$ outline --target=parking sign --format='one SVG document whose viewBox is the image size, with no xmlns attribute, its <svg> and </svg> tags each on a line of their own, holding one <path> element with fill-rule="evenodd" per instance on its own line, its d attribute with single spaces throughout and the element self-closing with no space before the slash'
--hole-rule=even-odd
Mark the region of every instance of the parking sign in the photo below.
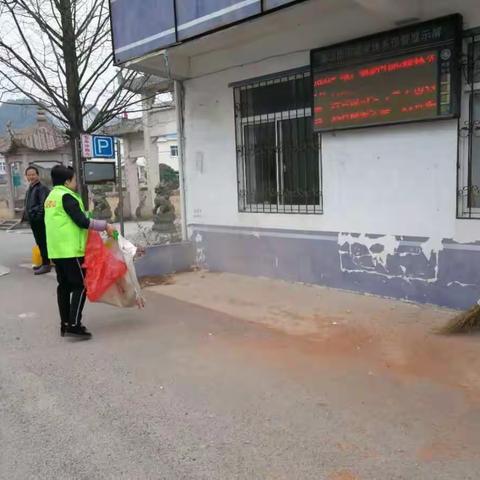
<svg viewBox="0 0 480 480">
<path fill-rule="evenodd" d="M 93 157 L 98 158 L 108 158 L 112 159 L 115 158 L 115 146 L 114 137 L 108 136 L 96 135 L 92 136 L 93 144 Z"/>
</svg>

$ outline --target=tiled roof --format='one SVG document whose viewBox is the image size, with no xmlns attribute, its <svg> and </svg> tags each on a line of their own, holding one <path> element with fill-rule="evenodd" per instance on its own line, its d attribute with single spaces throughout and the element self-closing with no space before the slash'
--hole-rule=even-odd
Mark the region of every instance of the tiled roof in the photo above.
<svg viewBox="0 0 480 480">
<path fill-rule="evenodd" d="M 17 148 L 25 148 L 36 151 L 55 151 L 65 146 L 69 142 L 63 132 L 40 117 L 36 124 L 30 127 L 16 131 L 11 130 L 8 134 L 0 138 L 0 153 L 4 154 L 12 152 Z"/>
</svg>

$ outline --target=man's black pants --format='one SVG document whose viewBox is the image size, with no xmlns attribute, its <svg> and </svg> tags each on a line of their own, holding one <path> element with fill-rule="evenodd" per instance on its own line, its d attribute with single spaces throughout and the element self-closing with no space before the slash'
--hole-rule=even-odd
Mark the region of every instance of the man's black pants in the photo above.
<svg viewBox="0 0 480 480">
<path fill-rule="evenodd" d="M 50 263 L 48 256 L 46 237 L 45 223 L 42 219 L 41 221 L 35 221 L 30 224 L 36 243 L 39 247 L 42 258 L 43 265 L 49 265 Z"/>
<path fill-rule="evenodd" d="M 85 258 L 69 258 L 65 259 L 53 259 L 56 269 L 58 285 L 57 290 L 57 296 L 58 304 L 62 325 L 71 325 L 69 326 L 81 325 L 82 314 L 86 298 L 86 291 L 84 283 L 85 270 L 82 267 Z"/>
</svg>

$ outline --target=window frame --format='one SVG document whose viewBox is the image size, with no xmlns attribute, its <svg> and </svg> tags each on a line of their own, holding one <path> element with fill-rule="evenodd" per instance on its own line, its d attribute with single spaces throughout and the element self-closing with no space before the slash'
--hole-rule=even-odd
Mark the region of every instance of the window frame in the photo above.
<svg viewBox="0 0 480 480">
<path fill-rule="evenodd" d="M 473 135 L 480 139 L 480 79 L 475 82 L 475 64 L 478 63 L 478 71 L 480 75 L 480 29 L 464 32 L 462 48 L 464 61 L 462 62 L 461 113 L 458 124 L 458 151 L 457 174 L 457 219 L 468 220 L 480 220 L 480 207 L 471 206 L 470 191 L 474 189 L 472 184 L 473 146 Z M 474 44 L 471 55 L 474 59 L 476 46 L 478 48 L 479 60 L 470 59 L 470 44 Z M 478 97 L 478 120 L 473 120 L 475 113 L 475 97 Z M 480 145 L 478 154 L 479 160 L 478 168 L 480 168 Z M 472 75 L 470 83 L 470 74 Z"/>
<path fill-rule="evenodd" d="M 282 149 L 280 148 L 281 122 L 301 118 L 312 118 L 312 111 L 311 104 L 303 108 L 266 113 L 262 113 L 243 117 L 237 98 L 241 89 L 245 90 L 264 87 L 270 84 L 280 83 L 310 77 L 310 67 L 306 66 L 299 69 L 280 72 L 276 74 L 263 77 L 259 77 L 230 85 L 233 89 L 236 157 L 237 165 L 237 204 L 239 213 L 270 214 L 323 214 L 323 181 L 321 135 L 312 130 L 312 143 L 317 136 L 318 188 L 318 203 L 288 204 L 282 198 L 285 194 L 284 186 L 285 176 L 281 173 L 285 166 Z M 276 203 L 262 202 L 249 202 L 248 194 L 241 193 L 247 190 L 247 155 L 242 155 L 242 151 L 245 147 L 245 129 L 251 126 L 261 125 L 274 122 L 275 134 Z M 311 80 L 308 87 L 313 91 Z"/>
<path fill-rule="evenodd" d="M 179 149 L 178 151 L 178 145 L 170 145 L 170 157 L 173 158 L 178 158 Z M 175 150 L 176 154 L 173 153 Z"/>
</svg>

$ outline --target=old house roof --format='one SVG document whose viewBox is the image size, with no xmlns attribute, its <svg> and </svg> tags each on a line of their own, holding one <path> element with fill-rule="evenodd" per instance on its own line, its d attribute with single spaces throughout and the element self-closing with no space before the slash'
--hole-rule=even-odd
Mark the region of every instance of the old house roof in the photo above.
<svg viewBox="0 0 480 480">
<path fill-rule="evenodd" d="M 8 154 L 19 148 L 26 148 L 35 151 L 54 151 L 67 146 L 68 140 L 62 131 L 50 123 L 47 119 L 44 111 L 39 109 L 37 115 L 37 120 L 35 124 L 31 126 L 17 130 L 9 128 L 6 134 L 0 138 L 0 154 Z"/>
</svg>

